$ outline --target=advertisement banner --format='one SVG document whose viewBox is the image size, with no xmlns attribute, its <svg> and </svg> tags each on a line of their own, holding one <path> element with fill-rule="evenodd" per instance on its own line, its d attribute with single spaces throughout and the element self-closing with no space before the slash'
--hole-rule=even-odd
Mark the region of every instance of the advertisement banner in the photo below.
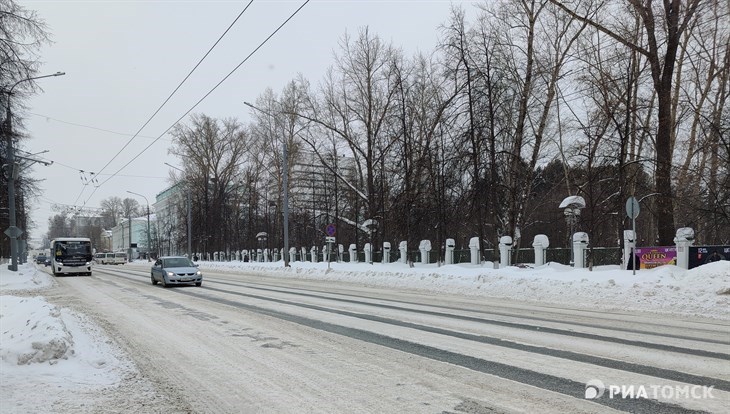
<svg viewBox="0 0 730 414">
<path fill-rule="evenodd" d="M 723 260 L 730 260 L 730 246 L 691 246 L 689 249 L 689 259 L 688 268 L 691 269 L 707 263 Z"/>
<path fill-rule="evenodd" d="M 676 265 L 677 261 L 676 247 L 639 247 L 635 248 L 635 259 L 637 263 L 636 268 L 639 269 L 650 269 L 664 265 Z"/>
</svg>

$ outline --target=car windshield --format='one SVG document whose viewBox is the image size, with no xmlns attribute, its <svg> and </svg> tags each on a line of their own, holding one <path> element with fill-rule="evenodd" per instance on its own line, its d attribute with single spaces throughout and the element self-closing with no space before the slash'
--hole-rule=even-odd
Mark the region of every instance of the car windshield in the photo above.
<svg viewBox="0 0 730 414">
<path fill-rule="evenodd" d="M 185 258 L 170 258 L 166 259 L 163 259 L 163 267 L 169 268 L 178 267 L 189 267 L 193 266 L 189 259 Z"/>
</svg>

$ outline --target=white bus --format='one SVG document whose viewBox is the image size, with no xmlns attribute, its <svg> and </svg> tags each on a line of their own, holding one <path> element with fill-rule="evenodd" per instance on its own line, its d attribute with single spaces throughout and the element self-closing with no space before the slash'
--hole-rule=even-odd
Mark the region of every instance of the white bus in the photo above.
<svg viewBox="0 0 730 414">
<path fill-rule="evenodd" d="M 57 238 L 51 241 L 51 263 L 53 276 L 73 274 L 86 275 L 90 276 L 92 273 L 92 264 L 93 256 L 91 242 L 89 238 Z"/>
</svg>

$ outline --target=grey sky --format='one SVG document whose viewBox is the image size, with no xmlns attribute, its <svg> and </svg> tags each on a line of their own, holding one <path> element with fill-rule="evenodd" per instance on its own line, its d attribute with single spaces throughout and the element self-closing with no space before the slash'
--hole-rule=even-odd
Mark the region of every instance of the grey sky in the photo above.
<svg viewBox="0 0 730 414">
<path fill-rule="evenodd" d="M 44 91 L 29 99 L 25 125 L 31 137 L 24 148 L 31 152 L 51 151 L 43 156 L 55 162 L 51 167 L 35 166 L 35 177 L 42 179 L 42 197 L 34 205 L 33 218 L 38 225 L 30 234 L 36 240 L 47 231 L 47 218 L 54 214 L 51 203 L 98 207 L 101 200 L 111 196 L 128 197 L 127 190 L 143 194 L 153 203 L 155 195 L 168 185 L 168 167 L 163 163 L 180 164 L 166 152 L 171 139 L 167 134 L 116 176 L 96 189 L 83 183 L 89 172 L 99 172 L 145 122 L 243 9 L 248 1 L 55 1 L 19 1 L 24 7 L 37 11 L 46 22 L 54 42 L 42 51 L 43 66 L 39 74 L 66 72 L 65 76 L 38 80 Z M 269 86 L 277 93 L 300 72 L 315 86 L 333 61 L 333 53 L 345 31 L 354 34 L 363 26 L 412 55 L 418 51 L 431 52 L 438 40 L 438 26 L 447 20 L 452 2 L 415 0 L 393 1 L 311 1 L 304 9 L 232 76 L 193 111 L 218 118 L 235 117 L 244 122 L 250 121 L 249 110 L 242 101 L 253 101 Z M 128 162 L 170 126 L 250 53 L 304 1 L 256 0 L 201 66 L 156 117 L 97 179 L 102 182 Z"/>
</svg>

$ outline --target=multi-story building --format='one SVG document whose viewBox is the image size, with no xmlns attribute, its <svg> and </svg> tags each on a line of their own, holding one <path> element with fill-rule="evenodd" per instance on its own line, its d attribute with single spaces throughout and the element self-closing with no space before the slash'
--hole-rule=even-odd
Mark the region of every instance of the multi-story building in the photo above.
<svg viewBox="0 0 730 414">
<path fill-rule="evenodd" d="M 112 235 L 111 240 L 111 251 L 121 251 L 128 252 L 131 248 L 132 252 L 132 258 L 136 258 L 146 255 L 151 252 L 154 253 L 154 243 L 150 234 L 150 242 L 153 246 L 148 246 L 147 230 L 148 226 L 147 215 L 142 217 L 132 218 L 131 221 L 126 218 L 121 219 L 117 225 L 111 231 Z M 150 228 L 152 228 L 154 216 L 150 215 Z"/>
<path fill-rule="evenodd" d="M 156 218 L 154 232 L 156 237 L 160 255 L 177 255 L 186 253 L 186 246 L 180 243 L 186 239 L 186 235 L 181 229 L 185 224 L 181 219 L 187 201 L 183 198 L 185 194 L 183 184 L 176 184 L 169 187 L 156 195 L 156 200 L 153 204 Z"/>
</svg>

